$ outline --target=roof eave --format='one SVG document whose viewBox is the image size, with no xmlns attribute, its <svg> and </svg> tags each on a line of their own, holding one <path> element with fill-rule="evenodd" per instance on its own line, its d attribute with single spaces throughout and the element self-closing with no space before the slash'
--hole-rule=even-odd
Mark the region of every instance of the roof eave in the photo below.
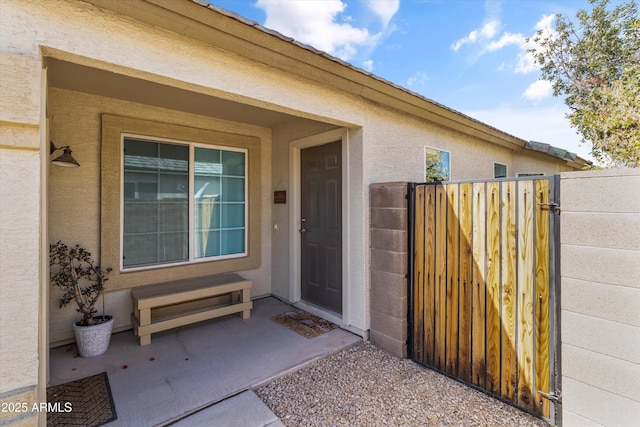
<svg viewBox="0 0 640 427">
<path fill-rule="evenodd" d="M 207 44 L 262 63 L 266 65 L 367 99 L 371 101 L 418 117 L 429 122 L 514 150 L 524 149 L 527 141 L 495 128 L 354 66 L 348 63 L 233 13 L 219 8 L 203 0 L 130 0 L 126 2 L 115 2 L 111 0 L 84 0 L 96 6 L 129 16 L 142 22 L 184 35 Z M 207 9 L 207 13 L 203 13 L 203 8 Z M 573 163 L 580 163 L 577 158 Z"/>
</svg>

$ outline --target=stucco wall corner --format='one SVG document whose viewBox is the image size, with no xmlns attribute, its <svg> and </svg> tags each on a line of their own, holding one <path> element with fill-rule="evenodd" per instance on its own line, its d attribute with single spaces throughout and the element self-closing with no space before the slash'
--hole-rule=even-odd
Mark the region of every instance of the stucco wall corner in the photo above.
<svg viewBox="0 0 640 427">
<path fill-rule="evenodd" d="M 37 125 L 40 121 L 41 79 L 42 62 L 40 58 L 34 58 L 0 51 L 0 94 L 1 92 L 0 122 Z"/>
</svg>

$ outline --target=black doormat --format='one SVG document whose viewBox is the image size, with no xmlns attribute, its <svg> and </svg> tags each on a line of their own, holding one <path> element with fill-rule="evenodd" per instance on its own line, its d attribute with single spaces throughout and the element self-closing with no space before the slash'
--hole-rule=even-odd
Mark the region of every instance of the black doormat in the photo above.
<svg viewBox="0 0 640 427">
<path fill-rule="evenodd" d="M 115 408 L 108 379 L 107 372 L 99 374 L 78 380 L 47 388 L 47 399 L 49 406 L 55 408 L 55 411 L 49 411 L 47 415 L 47 426 L 74 426 L 93 427 L 100 426 L 117 419 Z"/>
<path fill-rule="evenodd" d="M 309 339 L 313 338 L 337 328 L 337 325 L 331 322 L 309 313 L 303 310 L 298 309 L 293 311 L 285 313 L 272 317 L 271 320 L 282 325 L 299 334 Z"/>
</svg>

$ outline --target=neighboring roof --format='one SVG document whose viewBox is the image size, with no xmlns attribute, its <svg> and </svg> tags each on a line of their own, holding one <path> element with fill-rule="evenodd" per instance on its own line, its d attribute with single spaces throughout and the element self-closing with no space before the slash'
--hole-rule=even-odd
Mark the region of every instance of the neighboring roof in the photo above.
<svg viewBox="0 0 640 427">
<path fill-rule="evenodd" d="M 125 2 L 114 2 L 110 0 L 85 0 L 98 6 L 116 11 L 152 25 L 165 28 L 270 66 L 372 101 L 451 129 L 512 149 L 527 149 L 527 141 L 498 129 L 357 67 L 351 64 L 236 14 L 213 5 L 205 0 L 133 0 Z M 570 162 L 579 168 L 591 163 L 577 156 Z M 204 31 L 201 25 L 189 25 L 190 21 L 205 25 L 208 29 Z M 152 10 L 145 10 L 143 4 L 157 6 Z M 202 8 L 211 12 L 202 14 Z"/>
<path fill-rule="evenodd" d="M 576 160 L 577 156 L 576 154 L 563 149 L 552 146 L 550 144 L 533 141 L 526 142 L 525 148 L 528 149 L 545 153 L 565 160 L 574 161 Z"/>
</svg>

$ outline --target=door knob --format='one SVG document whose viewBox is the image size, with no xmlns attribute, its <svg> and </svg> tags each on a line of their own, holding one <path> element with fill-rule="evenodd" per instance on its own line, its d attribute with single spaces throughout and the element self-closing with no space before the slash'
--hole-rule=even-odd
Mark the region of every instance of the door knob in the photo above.
<svg viewBox="0 0 640 427">
<path fill-rule="evenodd" d="M 306 226 L 305 228 L 306 222 L 306 218 L 302 218 L 301 221 L 301 228 L 299 230 L 300 233 L 306 233 L 307 231 Z"/>
</svg>

